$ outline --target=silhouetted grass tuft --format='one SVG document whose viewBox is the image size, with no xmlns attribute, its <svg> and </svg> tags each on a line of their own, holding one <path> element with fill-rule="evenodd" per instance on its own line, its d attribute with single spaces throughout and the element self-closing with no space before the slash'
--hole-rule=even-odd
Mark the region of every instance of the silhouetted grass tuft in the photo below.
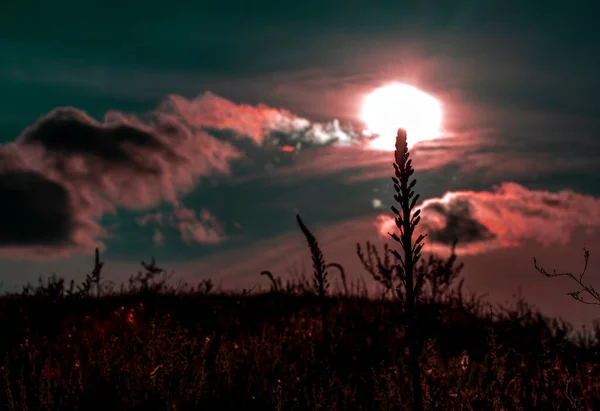
<svg viewBox="0 0 600 411">
<path fill-rule="evenodd" d="M 270 271 L 266 270 L 261 271 L 261 275 L 264 275 L 268 277 L 271 282 L 271 287 L 274 292 L 280 292 L 281 288 L 282 288 L 281 279 L 279 278 L 275 279 Z"/>
</svg>

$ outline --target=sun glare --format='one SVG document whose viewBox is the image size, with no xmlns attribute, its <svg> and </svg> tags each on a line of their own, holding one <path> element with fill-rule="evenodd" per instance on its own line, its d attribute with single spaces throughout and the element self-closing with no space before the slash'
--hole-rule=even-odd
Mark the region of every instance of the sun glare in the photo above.
<svg viewBox="0 0 600 411">
<path fill-rule="evenodd" d="M 433 97 L 412 86 L 401 83 L 391 83 L 375 90 L 366 97 L 362 105 L 361 118 L 366 124 L 369 131 L 378 135 L 370 144 L 373 149 L 393 150 L 398 127 L 407 129 L 407 136 L 409 148 L 420 141 L 435 139 L 439 136 L 442 118 L 441 104 Z"/>
</svg>

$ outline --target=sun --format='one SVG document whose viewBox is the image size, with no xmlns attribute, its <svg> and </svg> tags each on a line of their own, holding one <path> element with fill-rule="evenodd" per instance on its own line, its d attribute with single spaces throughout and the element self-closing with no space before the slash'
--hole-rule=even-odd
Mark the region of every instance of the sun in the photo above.
<svg viewBox="0 0 600 411">
<path fill-rule="evenodd" d="M 369 131 L 378 135 L 370 144 L 371 148 L 386 150 L 394 150 L 397 128 L 405 128 L 407 132 L 408 147 L 411 147 L 418 142 L 437 138 L 440 133 L 442 118 L 442 111 L 440 102 L 428 94 L 412 86 L 401 83 L 391 83 L 375 90 L 366 97 L 362 105 L 361 118 L 366 124 Z"/>
</svg>

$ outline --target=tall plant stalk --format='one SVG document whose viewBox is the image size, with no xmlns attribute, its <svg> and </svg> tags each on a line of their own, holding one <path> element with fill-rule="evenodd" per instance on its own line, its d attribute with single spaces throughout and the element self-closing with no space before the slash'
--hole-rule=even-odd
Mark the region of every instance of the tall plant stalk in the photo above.
<svg viewBox="0 0 600 411">
<path fill-rule="evenodd" d="M 414 172 L 407 145 L 407 137 L 405 129 L 399 129 L 397 133 L 394 158 L 395 177 L 392 177 L 395 193 L 394 198 L 399 205 L 399 209 L 392 205 L 391 209 L 395 217 L 395 223 L 400 233 L 400 237 L 395 233 L 388 233 L 402 248 L 402 254 L 395 250 L 390 251 L 397 258 L 396 270 L 401 282 L 396 291 L 404 312 L 406 320 L 406 335 L 409 346 L 409 364 L 413 390 L 413 402 L 415 411 L 423 411 L 423 398 L 421 384 L 421 376 L 419 360 L 421 349 L 419 342 L 415 308 L 417 299 L 423 286 L 425 273 L 421 273 L 415 278 L 415 267 L 420 259 L 424 241 L 425 235 L 420 235 L 413 243 L 413 235 L 420 220 L 420 209 L 414 210 L 420 196 L 413 191 L 417 180 L 410 178 Z"/>
<path fill-rule="evenodd" d="M 313 287 L 319 298 L 324 341 L 328 342 L 328 332 L 326 306 L 326 295 L 329 285 L 327 267 L 323 254 L 314 235 L 310 231 L 303 222 L 299 215 L 297 215 L 297 222 L 303 233 L 307 241 L 311 253 L 313 264 Z"/>
</svg>

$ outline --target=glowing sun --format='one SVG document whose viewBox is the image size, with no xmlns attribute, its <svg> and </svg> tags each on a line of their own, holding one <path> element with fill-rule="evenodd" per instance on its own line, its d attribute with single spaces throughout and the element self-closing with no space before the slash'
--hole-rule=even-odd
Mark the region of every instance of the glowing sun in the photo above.
<svg viewBox="0 0 600 411">
<path fill-rule="evenodd" d="M 439 137 L 442 118 L 441 104 L 435 98 L 412 86 L 401 83 L 392 83 L 379 88 L 370 93 L 365 99 L 362 106 L 361 118 L 366 124 L 369 131 L 379 136 L 371 142 L 371 147 L 384 150 L 393 150 L 398 127 L 407 130 L 407 138 L 409 147 L 421 141 L 433 139 Z"/>
</svg>

